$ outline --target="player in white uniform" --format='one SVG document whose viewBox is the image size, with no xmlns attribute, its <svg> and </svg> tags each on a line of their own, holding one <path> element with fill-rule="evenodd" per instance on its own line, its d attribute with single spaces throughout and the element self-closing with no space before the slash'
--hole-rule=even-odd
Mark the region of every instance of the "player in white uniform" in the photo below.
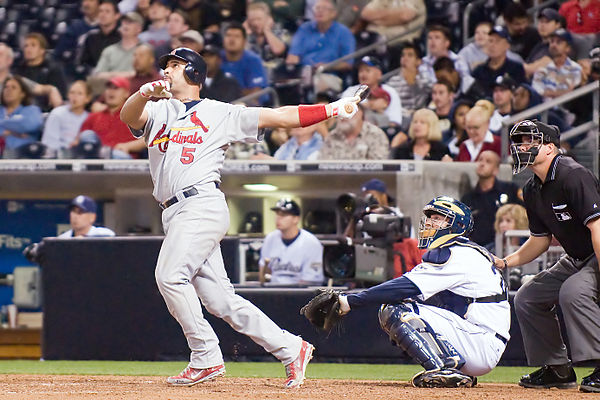
<svg viewBox="0 0 600 400">
<path fill-rule="evenodd" d="M 160 58 L 159 63 L 165 74 L 165 79 L 147 83 L 127 100 L 121 111 L 121 119 L 130 126 L 135 136 L 142 136 L 147 143 L 151 175 L 154 185 L 153 195 L 163 208 L 162 219 L 165 237 L 158 259 L 155 273 L 158 286 L 170 312 L 182 327 L 191 351 L 190 363 L 179 375 L 167 378 L 169 384 L 190 386 L 223 375 L 225 370 L 217 336 L 203 316 L 201 302 L 208 312 L 226 321 L 237 331 L 247 335 L 285 364 L 287 377 L 285 388 L 299 387 L 304 379 L 306 366 L 312 356 L 313 346 L 299 337 L 281 329 L 254 305 L 236 294 L 226 274 L 219 244 L 229 226 L 229 214 L 223 193 L 218 188 L 225 152 L 229 144 L 237 141 L 256 142 L 262 139 L 263 128 L 308 126 L 334 116 L 350 118 L 355 114 L 360 97 L 347 98 L 325 105 L 288 106 L 275 109 L 246 107 L 200 98 L 199 93 L 206 76 L 206 63 L 198 53 L 186 48 L 178 48 Z M 160 100 L 149 101 L 152 97 Z"/>
<path fill-rule="evenodd" d="M 369 304 L 383 304 L 379 313 L 380 324 L 392 341 L 426 369 L 412 378 L 412 384 L 417 387 L 470 387 L 476 384 L 476 377 L 487 373 L 495 367 L 503 353 L 509 337 L 510 319 L 510 309 L 506 289 L 501 272 L 494 267 L 492 254 L 466 238 L 473 226 L 470 209 L 462 203 L 450 197 L 442 196 L 435 198 L 424 207 L 419 233 L 419 247 L 428 249 L 423 258 L 423 262 L 402 276 L 358 293 L 340 296 L 340 313 L 344 314 L 355 308 Z"/>
<path fill-rule="evenodd" d="M 71 228 L 57 237 L 61 238 L 84 237 L 112 237 L 116 235 L 111 229 L 104 227 L 98 227 L 93 225 L 96 220 L 97 214 L 97 203 L 91 198 L 84 195 L 79 195 L 73 199 L 69 207 L 70 213 L 70 222 Z"/>
<path fill-rule="evenodd" d="M 322 285 L 324 281 L 323 267 L 322 263 L 323 255 L 323 246 L 313 234 L 303 229 L 298 229 L 298 223 L 300 219 L 300 208 L 296 202 L 287 198 L 282 198 L 270 209 L 277 213 L 276 220 L 277 229 L 266 236 L 261 249 L 261 256 L 259 262 L 261 282 L 264 282 L 264 278 L 268 271 L 271 277 L 270 282 L 274 284 L 283 285 L 310 284 L 315 285 Z"/>
</svg>

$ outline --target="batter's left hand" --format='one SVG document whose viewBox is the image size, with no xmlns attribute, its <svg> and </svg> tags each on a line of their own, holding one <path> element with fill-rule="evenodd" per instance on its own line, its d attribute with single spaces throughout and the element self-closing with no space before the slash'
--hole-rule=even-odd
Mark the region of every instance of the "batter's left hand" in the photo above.
<svg viewBox="0 0 600 400">
<path fill-rule="evenodd" d="M 361 100 L 360 96 L 354 96 L 352 97 L 345 97 L 330 104 L 332 117 L 339 117 L 345 119 L 349 119 L 353 117 L 357 113 L 358 109 L 358 104 Z"/>
</svg>

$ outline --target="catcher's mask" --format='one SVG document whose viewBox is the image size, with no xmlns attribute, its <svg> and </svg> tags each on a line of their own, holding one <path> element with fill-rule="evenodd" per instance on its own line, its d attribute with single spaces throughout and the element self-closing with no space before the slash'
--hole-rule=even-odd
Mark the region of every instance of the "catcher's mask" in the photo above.
<svg viewBox="0 0 600 400">
<path fill-rule="evenodd" d="M 560 134 L 558 128 L 553 125 L 549 125 L 537 120 L 523 120 L 516 124 L 510 131 L 510 138 L 511 142 L 510 149 L 513 160 L 513 174 L 517 174 L 529 166 L 533 165 L 542 145 L 552 143 L 559 148 L 560 142 Z"/>
<path fill-rule="evenodd" d="M 468 206 L 453 198 L 446 196 L 439 196 L 430 201 L 423 209 L 424 216 L 421 218 L 418 239 L 418 247 L 422 249 L 427 248 L 432 249 L 440 246 L 452 239 L 459 236 L 468 236 L 473 227 L 472 213 Z"/>
</svg>

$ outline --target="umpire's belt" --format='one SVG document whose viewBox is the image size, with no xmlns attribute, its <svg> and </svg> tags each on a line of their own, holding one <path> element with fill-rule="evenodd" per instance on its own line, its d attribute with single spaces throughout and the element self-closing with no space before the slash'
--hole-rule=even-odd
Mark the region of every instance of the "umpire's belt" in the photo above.
<svg viewBox="0 0 600 400">
<path fill-rule="evenodd" d="M 159 204 L 160 208 L 164 210 L 165 209 L 175 204 L 180 201 L 185 199 L 199 194 L 199 190 L 193 186 L 188 188 L 187 188 L 168 199 Z M 215 181 L 214 183 L 217 189 L 219 187 L 219 183 Z"/>
</svg>

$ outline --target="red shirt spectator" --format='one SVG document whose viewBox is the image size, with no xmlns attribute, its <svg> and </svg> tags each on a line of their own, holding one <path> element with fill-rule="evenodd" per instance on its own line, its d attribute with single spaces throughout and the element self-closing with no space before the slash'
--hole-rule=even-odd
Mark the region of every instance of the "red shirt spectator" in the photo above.
<svg viewBox="0 0 600 400">
<path fill-rule="evenodd" d="M 559 12 L 566 20 L 567 29 L 573 33 L 582 34 L 596 33 L 600 32 L 600 0 L 571 0 L 562 4 L 559 10 Z"/>
</svg>

